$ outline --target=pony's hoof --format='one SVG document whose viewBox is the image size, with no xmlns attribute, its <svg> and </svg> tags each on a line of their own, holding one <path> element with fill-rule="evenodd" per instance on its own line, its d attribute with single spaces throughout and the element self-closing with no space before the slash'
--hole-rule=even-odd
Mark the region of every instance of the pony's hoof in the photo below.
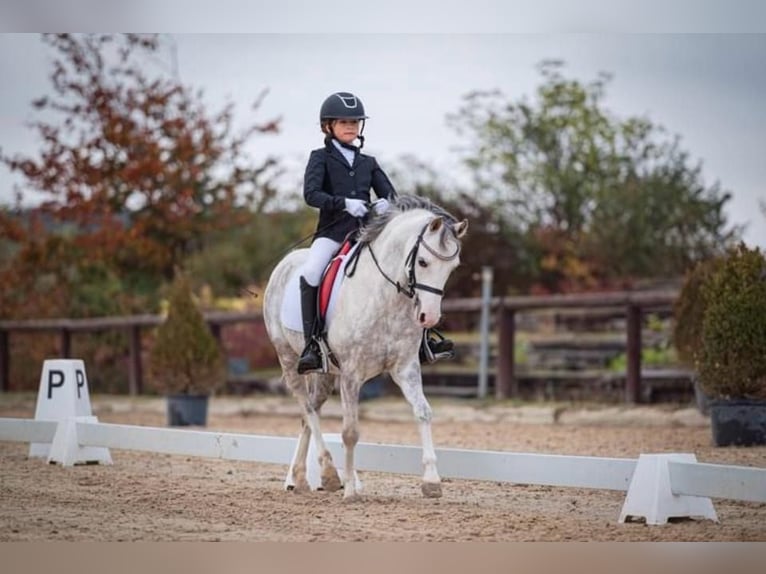
<svg viewBox="0 0 766 574">
<path fill-rule="evenodd" d="M 294 493 L 299 494 L 310 492 L 311 488 L 309 484 L 306 479 L 296 481 L 295 485 L 288 487 L 288 490 L 292 490 Z"/>
<path fill-rule="evenodd" d="M 356 503 L 361 501 L 362 499 L 361 495 L 357 493 L 350 494 L 346 493 L 344 493 L 343 502 L 346 503 Z"/>
<path fill-rule="evenodd" d="M 334 492 L 340 490 L 343 486 L 337 473 L 338 472 L 333 472 L 330 474 L 326 474 L 322 476 L 322 489 L 329 492 Z"/>
<path fill-rule="evenodd" d="M 423 482 L 421 485 L 421 490 L 424 497 L 429 498 L 438 498 L 442 496 L 442 488 L 441 483 L 437 482 Z"/>
</svg>

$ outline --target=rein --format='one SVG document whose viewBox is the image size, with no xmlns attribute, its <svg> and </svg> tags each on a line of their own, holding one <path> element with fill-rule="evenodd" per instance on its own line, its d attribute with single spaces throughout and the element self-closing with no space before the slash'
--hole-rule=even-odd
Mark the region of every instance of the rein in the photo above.
<svg viewBox="0 0 766 574">
<path fill-rule="evenodd" d="M 382 276 L 397 289 L 397 292 L 403 294 L 409 298 L 414 298 L 416 295 L 416 290 L 426 291 L 440 296 L 444 296 L 444 291 L 416 281 L 415 264 L 417 256 L 418 250 L 421 245 L 432 254 L 442 261 L 448 261 L 453 259 L 459 255 L 460 251 L 460 246 L 458 246 L 453 254 L 449 255 L 442 255 L 427 244 L 423 237 L 430 223 L 427 223 L 420 232 L 414 245 L 405 260 L 405 264 L 407 271 L 408 282 L 405 287 L 397 281 L 392 280 L 381 267 L 370 243 L 365 243 L 358 249 L 353 257 L 353 261 L 348 262 L 351 269 L 347 268 L 346 276 L 349 277 L 354 274 L 359 257 L 363 248 L 367 247 L 371 255 L 372 259 Z"/>
</svg>

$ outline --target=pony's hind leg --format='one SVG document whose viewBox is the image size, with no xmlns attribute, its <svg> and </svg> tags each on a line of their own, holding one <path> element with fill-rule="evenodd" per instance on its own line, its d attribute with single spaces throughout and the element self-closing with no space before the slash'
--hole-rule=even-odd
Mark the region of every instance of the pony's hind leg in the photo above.
<svg viewBox="0 0 766 574">
<path fill-rule="evenodd" d="M 294 364 L 282 364 L 283 382 L 300 404 L 303 411 L 301 422 L 301 432 L 299 436 L 297 450 L 292 470 L 293 488 L 295 493 L 307 492 L 311 489 L 307 479 L 307 458 L 310 438 L 313 431 L 308 420 L 309 400 L 306 382 L 294 372 Z"/>
<path fill-rule="evenodd" d="M 307 425 L 305 415 L 301 420 L 301 432 L 298 443 L 297 452 L 292 470 L 292 476 L 294 485 L 293 490 L 297 493 L 307 492 L 311 489 L 307 479 L 307 459 L 308 449 L 311 432 L 311 428 Z"/>
<path fill-rule="evenodd" d="M 390 372 L 393 379 L 402 391 L 406 399 L 412 407 L 414 415 L 418 423 L 421 439 L 423 455 L 422 459 L 424 470 L 421 486 L 422 495 L 429 498 L 437 498 L 442 496 L 441 480 L 437 468 L 437 461 L 431 431 L 432 410 L 423 392 L 422 379 L 419 362 L 417 360 L 400 369 Z"/>
<path fill-rule="evenodd" d="M 321 478 L 322 488 L 327 491 L 333 492 L 338 490 L 343 486 L 329 451 L 326 446 L 321 432 L 314 432 L 316 452 L 321 453 L 319 456 L 319 464 L 321 471 Z M 310 405 L 314 412 L 317 419 L 317 429 L 319 424 L 318 419 L 321 408 L 326 401 L 333 389 L 335 377 L 331 375 L 313 374 L 315 384 L 311 385 Z"/>
<path fill-rule="evenodd" d="M 283 365 L 283 378 L 285 383 L 297 400 L 303 411 L 303 425 L 299 440 L 296 459 L 293 468 L 293 480 L 295 484 L 294 491 L 299 492 L 311 489 L 306 477 L 309 440 L 313 435 L 319 458 L 323 489 L 331 492 L 339 490 L 342 485 L 330 453 L 327 449 L 320 428 L 318 410 L 325 401 L 329 393 L 325 377 L 314 374 L 308 375 L 298 375 L 293 365 Z M 329 390 L 333 389 L 330 381 Z"/>
</svg>

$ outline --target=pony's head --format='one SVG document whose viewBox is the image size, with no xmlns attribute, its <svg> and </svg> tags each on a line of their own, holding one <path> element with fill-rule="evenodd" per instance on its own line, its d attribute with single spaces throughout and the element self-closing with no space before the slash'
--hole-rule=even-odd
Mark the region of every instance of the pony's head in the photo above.
<svg viewBox="0 0 766 574">
<path fill-rule="evenodd" d="M 452 224 L 442 216 L 435 215 L 426 225 L 414 244 L 408 257 L 408 279 L 414 290 L 415 310 L 415 319 L 419 326 L 426 328 L 434 327 L 441 319 L 441 303 L 446 282 L 452 272 L 460 264 L 460 240 L 467 230 L 468 224 L 466 220 Z"/>
<path fill-rule="evenodd" d="M 410 196 L 398 196 L 389 212 L 374 218 L 361 230 L 360 241 L 370 243 L 395 220 L 407 220 L 401 227 L 395 225 L 391 232 L 398 234 L 402 248 L 397 251 L 403 267 L 390 267 L 396 263 L 388 259 L 385 266 L 389 269 L 397 269 L 396 273 L 389 277 L 381 267 L 380 272 L 405 295 L 411 298 L 414 304 L 413 320 L 422 328 L 434 327 L 441 319 L 441 303 L 446 282 L 452 272 L 460 263 L 461 240 L 468 228 L 468 220 L 458 221 L 445 210 L 426 199 Z M 402 252 L 407 256 L 401 261 Z"/>
</svg>

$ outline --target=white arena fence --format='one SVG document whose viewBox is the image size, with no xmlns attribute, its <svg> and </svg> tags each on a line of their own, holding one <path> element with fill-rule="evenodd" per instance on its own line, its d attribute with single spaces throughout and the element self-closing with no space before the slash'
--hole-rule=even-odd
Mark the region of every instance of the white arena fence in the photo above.
<svg viewBox="0 0 766 574">
<path fill-rule="evenodd" d="M 501 482 L 519 484 L 627 491 L 619 522 L 641 517 L 649 524 L 664 524 L 672 517 L 693 517 L 717 520 L 711 497 L 766 503 L 766 469 L 696 462 L 694 453 L 641 454 L 637 459 L 541 454 L 442 448 L 436 450 L 440 475 L 445 478 Z M 110 449 L 127 450 L 264 463 L 292 465 L 298 438 L 100 423 L 91 413 L 82 361 L 57 360 L 45 362 L 35 419 L 0 418 L 0 440 L 31 443 L 30 456 L 42 456 L 63 466 L 87 462 L 112 463 Z M 358 443 L 355 453 L 356 470 L 417 475 L 422 473 L 421 448 L 414 446 Z M 68 395 L 76 398 L 68 403 L 58 400 L 56 413 L 52 413 L 49 403 L 67 380 L 80 381 Z M 338 434 L 328 434 L 324 436 L 334 460 L 343 461 L 343 445 Z M 49 370 L 65 373 L 63 385 L 47 374 Z M 309 465 L 318 466 L 311 442 Z M 66 369 L 76 370 L 77 377 L 71 376 Z M 86 399 L 87 405 L 73 404 Z M 286 485 L 291 484 L 289 470 Z M 58 383 L 51 388 L 51 379 Z"/>
</svg>

